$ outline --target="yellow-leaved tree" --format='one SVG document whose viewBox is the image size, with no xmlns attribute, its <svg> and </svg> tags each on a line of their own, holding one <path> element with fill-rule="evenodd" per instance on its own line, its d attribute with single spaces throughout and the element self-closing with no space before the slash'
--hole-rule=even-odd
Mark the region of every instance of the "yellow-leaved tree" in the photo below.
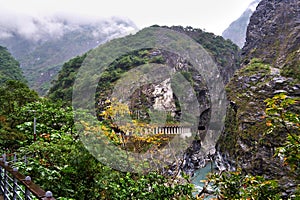
<svg viewBox="0 0 300 200">
<path fill-rule="evenodd" d="M 114 142 L 114 144 L 121 145 L 123 149 L 138 153 L 144 152 L 150 149 L 157 149 L 168 143 L 167 142 L 174 136 L 166 135 L 162 133 L 154 133 L 155 125 L 151 125 L 144 122 L 137 120 L 131 118 L 132 114 L 128 106 L 124 103 L 112 99 L 105 102 L 107 106 L 101 114 L 102 122 L 101 128 L 104 134 Z"/>
</svg>

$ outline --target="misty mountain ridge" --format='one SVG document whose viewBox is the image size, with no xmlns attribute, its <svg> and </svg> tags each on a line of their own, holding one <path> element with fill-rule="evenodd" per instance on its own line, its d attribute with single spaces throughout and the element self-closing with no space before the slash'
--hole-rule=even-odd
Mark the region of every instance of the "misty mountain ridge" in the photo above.
<svg viewBox="0 0 300 200">
<path fill-rule="evenodd" d="M 239 46 L 241 48 L 243 47 L 246 40 L 246 35 L 247 27 L 250 21 L 250 18 L 255 10 L 257 6 L 261 0 L 254 0 L 247 8 L 239 18 L 230 24 L 228 28 L 222 33 L 222 35 L 225 39 L 229 39 Z"/>
<path fill-rule="evenodd" d="M 111 39 L 126 35 L 137 30 L 137 28 L 133 22 L 125 18 L 114 17 L 105 19 L 98 19 L 58 17 L 27 17 L 21 20 L 16 20 L 13 22 L 0 20 L 0 45 L 5 46 L 20 63 L 25 76 L 31 87 L 43 95 L 48 89 L 52 80 L 55 78 L 63 63 L 71 58 L 86 52 Z"/>
<path fill-rule="evenodd" d="M 130 19 L 116 17 L 106 18 L 86 18 L 70 16 L 54 16 L 50 17 L 28 16 L 25 15 L 20 18 L 15 19 L 11 20 L 6 20 L 0 19 L 0 40 L 11 38 L 17 35 L 28 40 L 35 42 L 41 42 L 46 41 L 49 39 L 59 39 L 65 34 L 71 31 L 76 31 L 76 30 L 91 26 L 97 28 L 91 33 L 95 36 L 99 36 L 99 31 L 102 33 L 109 33 L 111 30 L 111 28 L 119 28 L 123 30 L 132 31 L 136 29 L 136 27 Z"/>
</svg>

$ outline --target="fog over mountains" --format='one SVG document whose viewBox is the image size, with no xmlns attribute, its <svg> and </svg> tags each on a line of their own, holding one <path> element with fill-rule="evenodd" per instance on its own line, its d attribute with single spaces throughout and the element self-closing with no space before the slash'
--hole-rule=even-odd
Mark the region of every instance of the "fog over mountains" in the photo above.
<svg viewBox="0 0 300 200">
<path fill-rule="evenodd" d="M 63 63 L 75 56 L 82 54 L 104 42 L 113 38 L 123 36 L 135 31 L 139 28 L 128 18 L 120 17 L 115 17 L 105 18 L 93 15 L 69 13 L 60 11 L 44 10 L 43 13 L 32 12 L 28 10 L 30 8 L 19 9 L 15 11 L 10 10 L 4 7 L 0 9 L 0 45 L 6 47 L 19 62 L 26 78 L 28 80 L 30 87 L 36 90 L 41 94 L 44 95 L 50 87 L 51 81 L 55 78 Z M 231 24 L 229 28 L 223 34 L 224 37 L 230 39 L 241 47 L 245 39 L 246 27 L 249 22 L 249 19 L 259 0 L 255 0 L 244 13 L 241 18 Z M 31 9 L 36 11 L 36 8 Z"/>
<path fill-rule="evenodd" d="M 97 26 L 99 30 L 95 29 L 92 33 L 95 37 L 101 34 L 109 33 L 113 30 L 117 29 L 121 29 L 123 31 L 132 31 L 132 28 L 136 26 L 128 19 L 115 17 L 109 18 L 103 18 L 101 19 L 93 17 L 68 15 L 69 14 L 63 14 L 39 16 L 22 15 L 19 14 L 14 16 L 9 15 L 7 16 L 2 16 L 0 19 L 0 39 L 7 39 L 13 37 L 17 35 L 26 39 L 31 40 L 36 42 L 40 41 L 44 41 L 50 39 L 57 39 L 63 36 L 67 32 L 82 28 L 82 26 L 87 25 Z"/>
<path fill-rule="evenodd" d="M 19 14 L 14 16 L 10 15 L 4 15 L 0 20 L 0 45 L 6 47 L 20 63 L 25 76 L 28 80 L 31 87 L 39 91 L 40 94 L 45 94 L 49 87 L 51 81 L 54 78 L 64 62 L 75 56 L 83 53 L 95 47 L 104 42 L 113 38 L 123 36 L 135 31 L 137 28 L 133 22 L 128 19 L 116 17 L 106 18 L 100 18 L 84 16 L 79 16 L 67 14 L 43 15 L 42 16 L 36 15 Z"/>
</svg>

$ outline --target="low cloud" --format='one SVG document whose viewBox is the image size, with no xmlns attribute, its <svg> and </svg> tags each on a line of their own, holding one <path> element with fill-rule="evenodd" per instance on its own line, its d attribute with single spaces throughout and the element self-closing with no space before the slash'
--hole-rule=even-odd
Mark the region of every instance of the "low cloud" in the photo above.
<svg viewBox="0 0 300 200">
<path fill-rule="evenodd" d="M 62 37 L 65 33 L 73 30 L 77 30 L 87 25 L 94 26 L 94 30 L 90 33 L 96 37 L 103 34 L 107 35 L 112 34 L 116 31 L 120 33 L 135 31 L 137 28 L 134 23 L 130 20 L 125 18 L 117 17 L 104 18 L 92 16 L 88 16 L 80 15 L 73 13 L 46 13 L 42 15 L 23 13 L 9 12 L 5 10 L 1 11 L 0 8 L 0 39 L 6 39 L 12 37 L 16 35 L 20 36 L 29 40 L 36 41 L 45 40 L 51 38 L 58 38 Z"/>
</svg>

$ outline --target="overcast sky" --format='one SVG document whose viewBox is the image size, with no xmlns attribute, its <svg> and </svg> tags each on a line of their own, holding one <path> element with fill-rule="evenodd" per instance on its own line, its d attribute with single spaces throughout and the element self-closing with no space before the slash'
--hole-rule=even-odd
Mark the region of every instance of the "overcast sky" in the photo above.
<svg viewBox="0 0 300 200">
<path fill-rule="evenodd" d="M 22 20 L 27 17 L 43 17 L 64 16 L 75 21 L 84 21 L 97 18 L 106 18 L 112 16 L 126 17 L 132 20 L 140 29 L 154 24 L 163 25 L 180 25 L 185 26 L 189 25 L 195 28 L 200 28 L 219 35 L 226 29 L 231 22 L 238 18 L 253 0 L 0 0 L 0 23 L 5 23 L 5 21 Z"/>
</svg>

